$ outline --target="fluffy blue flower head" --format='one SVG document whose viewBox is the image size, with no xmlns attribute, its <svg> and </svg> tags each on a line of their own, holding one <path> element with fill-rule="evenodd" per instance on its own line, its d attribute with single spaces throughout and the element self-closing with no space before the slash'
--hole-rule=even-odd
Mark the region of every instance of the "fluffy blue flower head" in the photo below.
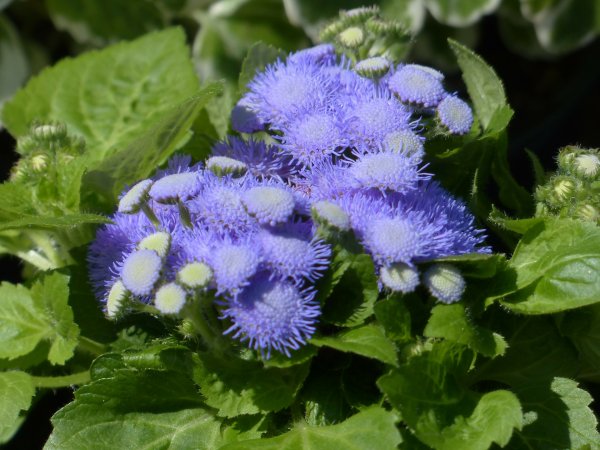
<svg viewBox="0 0 600 450">
<path fill-rule="evenodd" d="M 246 191 L 243 195 L 242 200 L 249 214 L 254 217 L 261 224 L 276 225 L 287 221 L 293 213 L 295 205 L 294 195 L 290 192 L 282 188 L 273 186 L 257 186 Z"/>
<path fill-rule="evenodd" d="M 334 90 L 331 79 L 320 70 L 320 66 L 304 60 L 301 64 L 286 64 L 279 62 L 270 66 L 263 72 L 257 75 L 249 85 L 250 91 L 245 97 L 248 103 L 256 113 L 259 119 L 277 128 L 286 123 L 300 110 L 311 109 L 318 105 L 324 105 L 333 94 Z"/>
<path fill-rule="evenodd" d="M 315 46 L 290 54 L 287 60 L 288 63 L 297 64 L 309 64 L 326 65 L 333 64 L 336 59 L 335 47 L 331 44 L 320 44 Z"/>
<path fill-rule="evenodd" d="M 349 172 L 353 178 L 353 182 L 357 187 L 364 188 L 375 188 L 383 191 L 390 190 L 400 192 L 404 192 L 415 188 L 418 181 L 427 177 L 427 175 L 420 172 L 412 159 L 410 159 L 399 153 L 394 153 L 383 152 L 379 153 L 370 153 L 361 155 L 357 161 L 349 167 Z"/>
<path fill-rule="evenodd" d="M 257 251 L 248 245 L 224 244 L 216 248 L 210 259 L 210 264 L 213 269 L 215 278 L 219 292 L 229 291 L 235 294 L 240 288 L 248 283 L 248 279 L 254 275 L 259 267 L 260 259 Z"/>
<path fill-rule="evenodd" d="M 323 110 L 301 114 L 281 129 L 283 134 L 280 138 L 281 143 L 280 147 L 287 154 L 302 165 L 307 166 L 313 163 L 340 153 L 349 143 L 347 135 L 347 127 L 341 118 L 328 111 Z"/>
<path fill-rule="evenodd" d="M 393 132 L 385 136 L 383 142 L 383 147 L 386 151 L 394 153 L 399 153 L 409 158 L 419 161 L 423 158 L 425 153 L 424 148 L 424 139 L 412 131 L 407 129 L 408 130 L 401 130 Z"/>
<path fill-rule="evenodd" d="M 154 251 L 145 249 L 133 252 L 127 257 L 123 263 L 121 274 L 122 281 L 127 289 L 136 295 L 142 296 L 146 296 L 150 294 L 159 278 L 162 267 L 162 260 L 158 254 Z"/>
<path fill-rule="evenodd" d="M 265 264 L 281 277 L 293 279 L 299 281 L 304 278 L 313 282 L 320 277 L 327 267 L 331 253 L 329 247 L 319 240 L 310 238 L 310 230 L 300 224 L 279 230 L 263 230 L 258 235 L 258 241 Z"/>
<path fill-rule="evenodd" d="M 213 155 L 230 157 L 246 164 L 249 172 L 255 177 L 260 179 L 267 178 L 272 178 L 285 179 L 292 175 L 296 171 L 296 167 L 292 163 L 292 158 L 288 155 L 283 153 L 279 148 L 272 145 L 268 145 L 261 141 L 250 139 L 246 141 L 234 136 L 229 136 L 226 141 L 218 142 L 212 149 Z"/>
<path fill-rule="evenodd" d="M 393 132 L 403 129 L 409 128 L 410 112 L 401 103 L 385 94 L 366 96 L 357 103 L 356 106 L 350 106 L 352 109 L 352 121 L 354 129 L 353 137 L 356 141 L 357 147 L 361 148 L 364 146 L 376 146 L 380 144 L 386 136 Z"/>
<path fill-rule="evenodd" d="M 183 172 L 165 176 L 157 180 L 150 189 L 149 194 L 152 199 L 161 203 L 172 203 L 181 200 L 186 200 L 195 196 L 199 191 L 201 186 L 197 172 Z"/>
<path fill-rule="evenodd" d="M 467 134 L 473 123 L 473 115 L 471 109 L 467 103 L 455 96 L 448 96 L 442 100 L 437 107 L 437 115 L 441 123 L 453 134 Z"/>
<path fill-rule="evenodd" d="M 428 70 L 424 70 L 422 66 L 414 65 L 406 65 L 397 70 L 388 80 L 389 89 L 403 102 L 413 104 L 424 107 L 435 107 L 447 95 L 444 89 L 440 78 Z"/>
<path fill-rule="evenodd" d="M 247 99 L 244 97 L 236 104 L 231 113 L 231 122 L 233 130 L 243 133 L 252 133 L 264 130 L 265 125 L 257 116 L 256 112 L 252 110 Z"/>
<path fill-rule="evenodd" d="M 403 218 L 380 218 L 372 221 L 366 228 L 364 238 L 364 242 L 376 261 L 382 264 L 387 264 L 399 262 L 410 263 L 414 257 L 420 254 L 422 244 L 421 237 L 417 228 L 417 224 Z"/>
<path fill-rule="evenodd" d="M 297 349 L 302 345 L 313 335 L 317 318 L 320 314 L 319 304 L 313 300 L 315 291 L 301 290 L 293 284 L 283 281 L 259 277 L 241 292 L 235 300 L 230 301 L 224 312 L 224 316 L 229 318 L 234 323 L 226 332 L 243 341 L 249 341 L 250 347 L 258 350 L 268 358 L 274 349 L 289 356 L 290 350 Z"/>
</svg>

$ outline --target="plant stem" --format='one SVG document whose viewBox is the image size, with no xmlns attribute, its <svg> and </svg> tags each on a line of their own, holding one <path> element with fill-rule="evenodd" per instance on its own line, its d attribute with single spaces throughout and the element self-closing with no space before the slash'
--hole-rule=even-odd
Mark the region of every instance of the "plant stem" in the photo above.
<svg viewBox="0 0 600 450">
<path fill-rule="evenodd" d="M 84 336 L 79 336 L 78 341 L 78 348 L 86 352 L 96 356 L 102 355 L 108 351 L 107 345 L 98 342 Z"/>
<path fill-rule="evenodd" d="M 51 376 L 47 377 L 33 376 L 31 378 L 34 385 L 39 388 L 59 388 L 74 385 L 81 385 L 90 381 L 90 374 L 89 370 L 80 372 L 69 375 L 53 377 Z"/>
</svg>

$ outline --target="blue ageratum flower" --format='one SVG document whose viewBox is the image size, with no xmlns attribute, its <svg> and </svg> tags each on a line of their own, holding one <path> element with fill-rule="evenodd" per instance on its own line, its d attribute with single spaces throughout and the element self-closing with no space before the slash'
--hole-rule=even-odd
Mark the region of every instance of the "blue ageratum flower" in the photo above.
<svg viewBox="0 0 600 450">
<path fill-rule="evenodd" d="M 295 161 L 302 166 L 306 167 L 323 160 L 338 156 L 350 145 L 348 122 L 340 112 L 330 108 L 313 108 L 308 111 L 299 111 L 291 121 L 280 129 L 281 135 L 276 136 L 280 143 L 280 148 Z"/>
<path fill-rule="evenodd" d="M 248 86 L 250 90 L 244 97 L 246 103 L 262 122 L 270 124 L 271 128 L 278 129 L 289 122 L 295 116 L 297 111 L 311 109 L 317 107 L 324 107 L 329 104 L 331 99 L 335 94 L 336 88 L 333 78 L 326 75 L 320 65 L 312 63 L 305 59 L 303 59 L 296 64 L 292 63 L 287 64 L 280 61 L 267 67 L 264 72 L 260 73 L 252 80 Z"/>
<path fill-rule="evenodd" d="M 287 62 L 293 64 L 311 64 L 323 66 L 331 65 L 335 63 L 337 58 L 335 51 L 335 47 L 331 44 L 321 44 L 290 54 L 287 59 Z"/>
<path fill-rule="evenodd" d="M 447 94 L 442 83 L 443 75 L 434 69 L 418 65 L 411 64 L 400 67 L 389 79 L 388 84 L 389 88 L 402 102 L 419 107 L 429 108 L 437 106 Z"/>
<path fill-rule="evenodd" d="M 313 236 L 310 224 L 304 223 L 288 224 L 282 228 L 261 230 L 257 236 L 257 241 L 261 251 L 262 258 L 265 264 L 272 272 L 272 276 L 291 279 L 298 283 L 307 280 L 314 283 L 323 273 L 327 269 L 331 254 L 330 247 L 321 240 Z"/>
<path fill-rule="evenodd" d="M 238 160 L 246 164 L 251 175 L 259 179 L 268 178 L 275 178 L 284 181 L 297 172 L 297 167 L 293 164 L 291 155 L 283 153 L 280 148 L 254 139 L 243 140 L 234 136 L 230 136 L 224 141 L 219 142 L 213 146 L 212 153 L 215 156 L 224 156 Z"/>
<path fill-rule="evenodd" d="M 464 134 L 468 133 L 473 123 L 473 115 L 471 109 L 467 103 L 455 96 L 448 96 L 439 103 L 436 110 L 439 121 L 453 134 Z"/>
<path fill-rule="evenodd" d="M 223 312 L 223 318 L 227 318 L 233 323 L 226 332 L 243 342 L 248 342 L 249 346 L 261 352 L 265 358 L 269 358 L 273 349 L 290 357 L 290 350 L 295 350 L 306 344 L 307 340 L 314 334 L 316 322 L 320 314 L 319 304 L 314 299 L 316 291 L 308 289 L 302 289 L 293 283 L 259 275 L 251 281 L 247 287 L 242 290 L 236 298 L 227 302 Z"/>
</svg>

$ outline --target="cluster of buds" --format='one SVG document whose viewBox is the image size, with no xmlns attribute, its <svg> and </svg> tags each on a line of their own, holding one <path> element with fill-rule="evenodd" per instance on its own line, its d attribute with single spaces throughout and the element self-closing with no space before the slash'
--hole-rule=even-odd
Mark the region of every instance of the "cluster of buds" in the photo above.
<svg viewBox="0 0 600 450">
<path fill-rule="evenodd" d="M 395 61 L 406 54 L 410 37 L 408 31 L 399 23 L 385 19 L 380 14 L 380 9 L 376 6 L 370 7 L 362 7 L 344 11 L 340 11 L 339 17 L 327 25 L 322 31 L 320 37 L 321 41 L 334 43 L 339 53 L 343 53 L 355 62 L 371 57 L 385 57 Z"/>
<path fill-rule="evenodd" d="M 535 194 L 537 202 L 536 216 L 552 215 L 563 217 L 572 217 L 600 224 L 600 151 L 596 149 L 585 149 L 573 146 L 569 146 L 561 149 L 558 156 L 558 169 L 545 184 L 538 187 Z"/>
<path fill-rule="evenodd" d="M 45 173 L 52 167 L 63 167 L 85 151 L 85 141 L 81 138 L 68 133 L 66 126 L 60 123 L 51 122 L 43 124 L 33 124 L 29 133 L 18 140 L 16 150 L 22 157 L 12 169 L 11 174 L 11 181 L 28 181 L 36 183 L 40 175 Z"/>
</svg>

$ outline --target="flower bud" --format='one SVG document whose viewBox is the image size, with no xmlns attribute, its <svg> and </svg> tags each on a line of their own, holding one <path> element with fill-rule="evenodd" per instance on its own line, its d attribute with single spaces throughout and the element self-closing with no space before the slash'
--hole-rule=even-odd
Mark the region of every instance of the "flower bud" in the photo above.
<svg viewBox="0 0 600 450">
<path fill-rule="evenodd" d="M 138 244 L 138 249 L 143 250 L 153 250 L 158 254 L 160 258 L 164 259 L 168 253 L 170 248 L 171 242 L 171 235 L 166 232 L 157 232 L 147 236 L 141 240 Z"/>
<path fill-rule="evenodd" d="M 148 193 L 153 183 L 152 180 L 147 179 L 141 181 L 136 184 L 120 199 L 118 207 L 118 212 L 128 214 L 132 214 L 138 212 L 142 206 L 148 199 Z"/>
<path fill-rule="evenodd" d="M 191 262 L 182 267 L 177 274 L 177 281 L 185 287 L 191 289 L 197 289 L 206 288 L 212 279 L 213 275 L 212 269 L 207 264 L 200 262 Z"/>
<path fill-rule="evenodd" d="M 417 269 L 404 263 L 395 263 L 381 268 L 380 275 L 380 279 L 383 285 L 395 292 L 409 293 L 414 291 L 419 284 L 419 274 Z"/>
<path fill-rule="evenodd" d="M 585 178 L 590 179 L 595 178 L 600 171 L 600 159 L 597 155 L 592 153 L 586 154 L 581 154 L 575 157 L 573 161 L 574 172 L 579 175 Z"/>
<path fill-rule="evenodd" d="M 30 161 L 30 167 L 33 172 L 43 172 L 47 168 L 49 160 L 48 155 L 41 153 L 35 155 L 32 155 Z"/>
<path fill-rule="evenodd" d="M 341 231 L 346 231 L 350 229 L 350 220 L 348 214 L 341 208 L 337 205 L 329 201 L 323 200 L 314 203 L 312 206 L 312 214 L 315 220 L 320 223 L 330 227 L 335 228 Z"/>
<path fill-rule="evenodd" d="M 230 174 L 234 176 L 241 176 L 247 171 L 248 167 L 244 162 L 229 157 L 223 156 L 213 156 L 207 159 L 206 164 L 207 168 L 213 172 L 216 176 L 222 176 Z"/>
<path fill-rule="evenodd" d="M 155 251 L 143 249 L 135 251 L 126 258 L 123 264 L 121 275 L 123 283 L 127 289 L 136 295 L 145 296 L 150 294 L 159 278 L 162 267 L 162 259 Z"/>
<path fill-rule="evenodd" d="M 186 300 L 186 293 L 184 289 L 174 282 L 172 282 L 160 287 L 156 292 L 154 302 L 157 309 L 164 314 L 175 314 L 179 313 L 185 304 Z"/>
<path fill-rule="evenodd" d="M 121 280 L 117 280 L 113 285 L 110 290 L 107 297 L 106 308 L 106 314 L 108 318 L 118 318 L 124 311 L 126 307 L 126 301 L 128 297 L 128 292 L 125 286 Z"/>
<path fill-rule="evenodd" d="M 378 56 L 377 57 L 373 57 L 360 61 L 355 65 L 354 70 L 356 72 L 360 75 L 367 78 L 373 79 L 377 79 L 384 75 L 388 72 L 391 65 L 390 61 L 386 58 Z"/>
<path fill-rule="evenodd" d="M 294 196 L 286 190 L 276 187 L 268 186 L 259 186 L 250 189 L 243 194 L 242 201 L 249 214 L 257 219 L 260 224 L 268 224 L 272 226 L 287 221 L 292 214 L 295 206 Z"/>
<path fill-rule="evenodd" d="M 575 216 L 580 219 L 587 221 L 599 223 L 600 219 L 600 209 L 592 204 L 587 202 L 582 203 L 577 205 L 575 209 Z"/>
<path fill-rule="evenodd" d="M 428 289 L 432 296 L 444 303 L 451 303 L 459 301 L 466 287 L 465 281 L 460 272 L 454 265 L 443 263 L 433 265 L 424 273 L 423 280 L 424 284 Z"/>
<path fill-rule="evenodd" d="M 365 38 L 363 30 L 359 27 L 354 26 L 347 28 L 338 35 L 338 39 L 341 44 L 345 47 L 352 49 L 358 48 L 364 41 Z"/>
</svg>

